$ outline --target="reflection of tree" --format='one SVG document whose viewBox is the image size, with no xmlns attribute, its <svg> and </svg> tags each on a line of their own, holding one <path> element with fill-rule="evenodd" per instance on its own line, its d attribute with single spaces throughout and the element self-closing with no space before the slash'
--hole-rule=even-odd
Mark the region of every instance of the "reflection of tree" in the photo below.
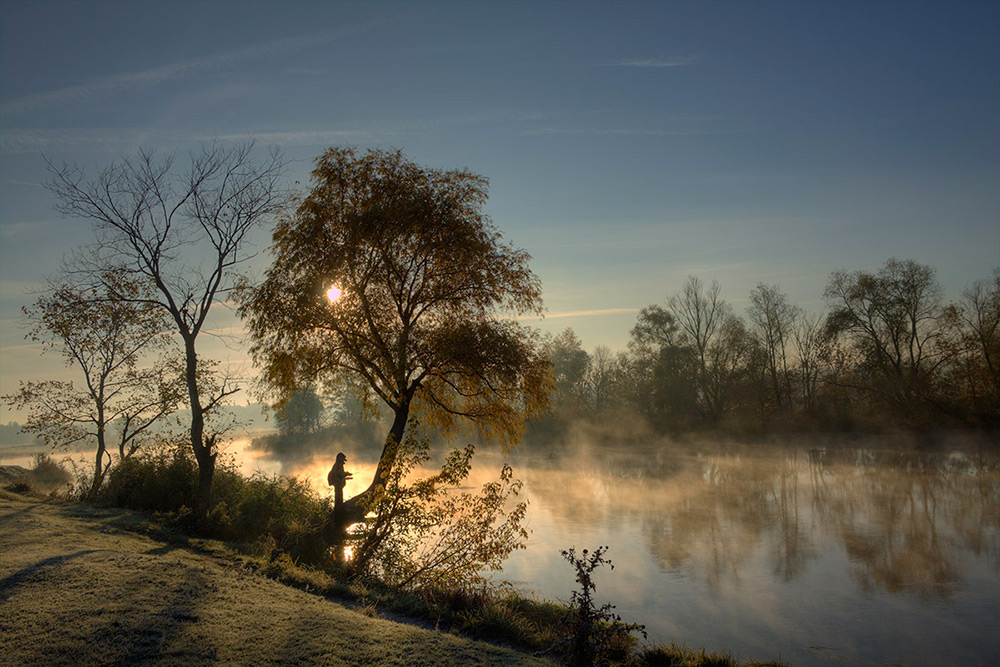
<svg viewBox="0 0 1000 667">
<path fill-rule="evenodd" d="M 893 593 L 910 592 L 926 597 L 946 597 L 956 592 L 962 585 L 960 559 L 965 552 L 981 553 L 980 545 L 995 544 L 999 530 L 989 515 L 995 516 L 1000 499 L 996 491 L 997 472 L 995 461 L 985 466 L 965 457 L 915 453 L 870 452 L 867 461 L 852 466 L 834 465 L 832 475 L 838 480 L 830 502 L 832 519 L 851 561 L 851 575 L 864 590 L 878 589 Z M 993 484 L 983 485 L 983 478 L 992 478 Z"/>
<path fill-rule="evenodd" d="M 746 449 L 707 456 L 676 452 L 641 455 L 635 452 L 588 455 L 591 465 L 587 470 L 529 468 L 528 493 L 567 525 L 592 526 L 633 520 L 641 525 L 649 549 L 663 568 L 701 568 L 713 587 L 728 579 L 736 582 L 758 547 L 766 552 L 777 580 L 791 581 L 803 574 L 825 538 L 842 543 L 850 561 L 850 575 L 863 589 L 946 598 L 961 588 L 963 557 L 967 554 L 986 559 L 1000 572 L 1000 528 L 995 519 L 1000 510 L 1000 469 L 995 455 L 975 457 L 865 449 L 849 450 L 775 451 Z"/>
</svg>

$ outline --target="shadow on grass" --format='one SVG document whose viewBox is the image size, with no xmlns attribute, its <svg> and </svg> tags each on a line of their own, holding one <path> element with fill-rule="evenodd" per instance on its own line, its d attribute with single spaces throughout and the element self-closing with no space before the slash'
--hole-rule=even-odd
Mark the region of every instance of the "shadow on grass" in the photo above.
<svg viewBox="0 0 1000 667">
<path fill-rule="evenodd" d="M 89 549 L 70 554 L 50 557 L 26 567 L 0 580 L 0 594 L 14 588 L 26 579 L 43 569 L 49 567 L 58 567 L 71 560 L 90 554 L 105 551 L 100 549 Z"/>
</svg>

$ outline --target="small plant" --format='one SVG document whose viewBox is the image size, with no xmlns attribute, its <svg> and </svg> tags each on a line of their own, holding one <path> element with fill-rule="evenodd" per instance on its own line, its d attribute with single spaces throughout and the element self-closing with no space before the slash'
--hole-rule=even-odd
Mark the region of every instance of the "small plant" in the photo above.
<svg viewBox="0 0 1000 667">
<path fill-rule="evenodd" d="M 609 547 L 603 546 L 590 553 L 585 548 L 579 558 L 574 548 L 561 551 L 562 556 L 573 565 L 576 571 L 576 580 L 580 588 L 572 592 L 568 611 L 564 620 L 567 630 L 566 636 L 543 653 L 554 650 L 565 651 L 568 663 L 574 667 L 590 667 L 601 662 L 619 662 L 627 659 L 635 640 L 631 633 L 638 632 L 646 638 L 645 627 L 640 624 L 622 622 L 621 617 L 613 611 L 616 607 L 609 603 L 597 608 L 593 598 L 596 586 L 593 580 L 593 572 L 603 564 L 613 570 L 614 566 L 604 555 Z"/>
</svg>

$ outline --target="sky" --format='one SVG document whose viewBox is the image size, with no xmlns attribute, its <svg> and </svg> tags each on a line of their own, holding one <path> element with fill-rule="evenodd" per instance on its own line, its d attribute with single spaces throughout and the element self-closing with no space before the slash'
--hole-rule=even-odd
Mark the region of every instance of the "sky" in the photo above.
<svg viewBox="0 0 1000 667">
<path fill-rule="evenodd" d="M 56 353 L 39 357 L 39 347 L 25 340 L 19 310 L 74 247 L 91 239 L 88 222 L 60 217 L 47 190 L 45 159 L 98 169 L 141 147 L 184 157 L 201 142 L 246 140 L 279 147 L 290 161 L 289 180 L 306 189 L 313 160 L 329 145 L 399 148 L 416 162 L 436 168 L 468 168 L 490 179 L 489 215 L 508 241 L 532 254 L 531 266 L 543 283 L 547 316 L 532 324 L 553 332 L 572 327 L 588 350 L 600 345 L 623 349 L 639 309 L 678 292 L 689 274 L 722 284 L 722 296 L 741 314 L 756 283 L 776 284 L 806 311 L 820 312 L 825 281 L 833 270 L 876 269 L 892 256 L 932 265 L 949 298 L 1000 264 L 1000 2 L 404 2 L 19 2 L 3 0 L 0 14 L 0 394 L 16 391 L 19 380 L 71 377 Z M 210 351 L 234 366 L 247 362 L 237 319 L 220 310 Z M 19 417 L 3 406 L 2 421 Z"/>
</svg>

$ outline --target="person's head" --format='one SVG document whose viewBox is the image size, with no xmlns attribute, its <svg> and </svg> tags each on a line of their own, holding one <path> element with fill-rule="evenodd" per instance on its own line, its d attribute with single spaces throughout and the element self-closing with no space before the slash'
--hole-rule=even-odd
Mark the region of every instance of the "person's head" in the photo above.
<svg viewBox="0 0 1000 667">
<path fill-rule="evenodd" d="M 342 452 L 341 452 L 337 454 L 336 458 L 336 462 L 339 463 L 344 463 L 348 460 L 347 459 L 346 455 Z"/>
</svg>

